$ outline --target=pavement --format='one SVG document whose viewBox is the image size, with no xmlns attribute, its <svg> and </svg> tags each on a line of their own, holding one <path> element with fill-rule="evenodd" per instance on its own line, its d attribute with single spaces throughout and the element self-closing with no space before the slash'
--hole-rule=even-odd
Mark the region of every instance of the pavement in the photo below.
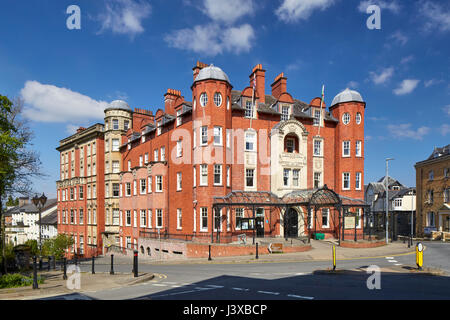
<svg viewBox="0 0 450 320">
<path fill-rule="evenodd" d="M 0 289 L 0 299 L 16 300 L 25 299 L 47 299 L 81 300 L 104 299 L 132 299 L 140 296 L 145 298 L 151 291 L 156 293 L 169 287 L 178 288 L 184 288 L 189 285 L 196 286 L 206 283 L 214 288 L 218 286 L 229 287 L 225 283 L 215 281 L 226 275 L 228 280 L 230 276 L 237 280 L 235 287 L 242 280 L 256 281 L 254 277 L 258 278 L 263 277 L 264 286 L 260 287 L 258 291 L 267 291 L 266 287 L 270 280 L 287 277 L 301 278 L 305 279 L 306 275 L 322 270 L 326 273 L 331 264 L 333 242 L 311 240 L 312 249 L 306 252 L 283 254 L 268 254 L 260 255 L 258 260 L 254 255 L 231 257 L 213 257 L 211 262 L 207 258 L 195 259 L 187 259 L 168 261 L 162 261 L 139 258 L 140 274 L 136 280 L 131 273 L 133 257 L 114 256 L 114 265 L 115 275 L 110 276 L 110 256 L 96 258 L 95 264 L 97 273 L 93 275 L 89 273 L 91 261 L 80 261 L 81 273 L 81 289 L 71 291 L 67 286 L 75 283 L 68 272 L 70 282 L 63 280 L 61 271 L 44 272 L 39 273 L 47 278 L 37 291 L 29 288 Z M 359 267 L 375 264 L 379 264 L 383 273 L 393 275 L 401 273 L 410 274 L 415 271 L 406 265 L 414 266 L 415 256 L 415 249 L 402 242 L 397 242 L 375 248 L 350 248 L 336 247 L 339 274 L 351 272 L 367 273 Z M 425 246 L 425 255 L 433 253 L 437 250 L 447 250 L 447 246 L 433 248 L 433 244 L 424 242 Z M 293 295 L 300 294 L 293 289 L 285 294 Z M 424 274 L 430 274 L 432 270 L 425 270 Z M 179 292 L 169 293 L 178 296 Z M 323 273 L 314 276 L 325 276 Z M 291 285 L 286 280 L 286 286 Z M 348 276 L 354 277 L 353 273 Z"/>
<path fill-rule="evenodd" d="M 152 273 L 142 273 L 136 278 L 130 273 L 116 273 L 114 275 L 104 272 L 93 274 L 85 272 L 80 272 L 78 278 L 76 273 L 67 273 L 68 280 L 63 280 L 63 275 L 61 271 L 38 272 L 38 275 L 44 278 L 44 283 L 39 285 L 38 289 L 33 290 L 32 287 L 27 287 L 0 289 L 0 300 L 15 300 L 42 299 L 59 295 L 72 295 L 77 294 L 78 300 L 83 297 L 83 293 L 87 293 L 98 291 L 137 285 L 153 280 L 154 276 Z"/>
<path fill-rule="evenodd" d="M 191 264 L 213 264 L 217 263 L 222 264 L 230 264 L 261 263 L 277 263 L 290 262 L 313 261 L 332 261 L 332 247 L 334 243 L 331 241 L 323 241 L 311 240 L 312 249 L 304 252 L 290 253 L 259 254 L 258 260 L 255 255 L 251 255 L 226 257 L 212 257 L 211 262 L 206 258 L 185 258 L 170 260 L 164 260 L 144 258 L 139 258 L 139 264 L 150 265 L 168 265 Z M 408 245 L 401 242 L 395 242 L 384 246 L 373 248 L 346 248 L 336 246 L 336 252 L 337 260 L 357 259 L 381 257 L 388 255 L 393 256 L 411 254 L 415 253 L 415 247 L 408 248 Z M 114 255 L 114 265 L 129 265 L 133 258 Z M 95 264 L 110 265 L 110 256 L 105 256 L 97 259 Z M 267 251 L 267 247 L 259 246 L 259 252 Z"/>
</svg>

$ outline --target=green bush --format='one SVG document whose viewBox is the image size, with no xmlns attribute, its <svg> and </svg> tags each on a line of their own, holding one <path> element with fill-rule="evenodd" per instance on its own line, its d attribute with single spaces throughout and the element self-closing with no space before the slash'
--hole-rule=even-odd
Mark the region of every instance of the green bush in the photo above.
<svg viewBox="0 0 450 320">
<path fill-rule="evenodd" d="M 14 274 L 7 274 L 0 277 L 0 289 L 6 288 L 10 288 L 28 286 L 32 286 L 33 282 L 33 278 L 32 277 L 28 277 L 21 274 L 16 273 Z M 43 279 L 42 278 L 38 276 L 38 284 L 42 284 L 43 283 Z"/>
</svg>

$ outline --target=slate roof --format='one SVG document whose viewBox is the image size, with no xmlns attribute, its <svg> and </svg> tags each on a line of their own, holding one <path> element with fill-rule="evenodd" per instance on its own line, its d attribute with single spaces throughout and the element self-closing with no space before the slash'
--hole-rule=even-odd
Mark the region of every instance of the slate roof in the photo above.
<svg viewBox="0 0 450 320">
<path fill-rule="evenodd" d="M 53 211 L 44 217 L 41 218 L 41 225 L 57 225 L 57 210 L 56 207 Z M 36 223 L 39 224 L 39 221 Z"/>
<path fill-rule="evenodd" d="M 427 160 L 429 160 L 444 156 L 449 155 L 450 155 L 450 144 L 443 147 L 439 148 L 436 147 L 433 152 Z"/>
<path fill-rule="evenodd" d="M 30 201 L 30 203 L 21 206 L 17 206 L 7 211 L 6 211 L 5 215 L 9 216 L 15 213 L 21 213 L 19 212 L 30 213 L 35 213 L 39 212 L 38 208 Z M 57 200 L 56 198 L 54 199 L 48 199 L 45 205 L 41 210 L 42 212 L 48 209 L 53 206 L 57 206 Z"/>
<path fill-rule="evenodd" d="M 265 103 L 259 103 L 257 107 L 258 113 L 264 113 L 268 114 L 281 115 L 281 113 L 275 108 L 278 101 L 274 96 L 270 95 L 265 95 Z M 306 119 L 313 119 L 314 117 L 312 116 L 310 111 L 311 105 L 308 104 L 298 99 L 294 99 L 293 109 L 293 113 L 294 117 Z M 232 110 L 245 111 L 245 109 L 238 102 L 241 96 L 241 91 L 236 90 L 232 90 Z M 325 121 L 330 121 L 338 123 L 339 121 L 335 118 L 328 112 L 325 112 Z"/>
</svg>

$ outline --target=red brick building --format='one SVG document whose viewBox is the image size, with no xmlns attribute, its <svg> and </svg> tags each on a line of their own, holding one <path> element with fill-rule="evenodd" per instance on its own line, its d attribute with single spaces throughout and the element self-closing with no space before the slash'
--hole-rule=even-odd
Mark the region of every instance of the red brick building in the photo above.
<svg viewBox="0 0 450 320">
<path fill-rule="evenodd" d="M 94 135 L 97 148 L 96 177 L 86 181 L 78 177 L 79 150 L 77 141 L 85 139 L 82 131 L 62 141 L 60 146 L 62 179 L 58 183 L 58 196 L 63 193 L 67 194 L 58 207 L 62 222 L 73 205 L 85 208 L 88 200 L 72 200 L 70 189 L 97 182 L 97 223 L 96 231 L 98 254 L 104 246 L 114 245 L 124 247 L 157 250 L 143 245 L 145 239 L 166 238 L 208 242 L 213 241 L 232 242 L 242 233 L 264 237 L 298 237 L 314 233 L 325 233 L 327 237 L 340 237 L 343 231 L 347 237 L 362 237 L 362 206 L 364 197 L 364 117 L 365 103 L 359 93 L 347 89 L 336 96 L 330 108 L 321 105 L 321 98 L 313 98 L 309 104 L 296 99 L 288 92 L 287 79 L 282 72 L 273 82 L 270 92 L 266 92 L 265 70 L 259 64 L 251 71 L 248 88 L 235 90 L 226 74 L 220 68 L 199 63 L 193 68 L 192 100 L 187 102 L 178 90 L 168 89 L 164 96 L 164 110 L 160 109 L 154 113 L 140 109 L 132 110 L 124 101 L 114 101 L 106 111 L 105 133 L 89 134 L 92 144 Z M 60 232 L 82 235 L 85 246 L 89 225 L 61 224 Z M 113 160 L 106 147 L 112 144 L 106 132 L 112 127 L 121 138 L 120 146 L 114 141 L 114 151 L 121 156 Z M 118 177 L 112 177 L 106 185 L 102 170 L 111 165 L 111 161 L 116 161 L 113 170 Z M 319 205 L 312 200 L 325 185 L 320 194 L 336 199 Z M 353 219 L 340 217 L 339 209 L 347 210 L 355 204 Z M 105 194 L 111 198 L 105 204 Z"/>
</svg>

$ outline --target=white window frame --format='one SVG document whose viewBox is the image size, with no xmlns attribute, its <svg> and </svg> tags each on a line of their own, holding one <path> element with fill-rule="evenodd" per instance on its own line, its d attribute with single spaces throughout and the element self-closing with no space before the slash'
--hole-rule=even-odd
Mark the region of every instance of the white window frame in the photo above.
<svg viewBox="0 0 450 320">
<path fill-rule="evenodd" d="M 182 123 L 182 116 L 181 118 L 182 109 L 180 109 L 176 111 L 176 126 L 180 126 Z"/>
<path fill-rule="evenodd" d="M 158 229 L 162 229 L 164 224 L 164 220 L 163 211 L 162 209 L 156 209 L 156 228 Z M 159 224 L 159 217 L 161 221 L 161 224 Z"/>
<path fill-rule="evenodd" d="M 140 194 L 142 195 L 147 193 L 147 190 L 146 179 L 140 179 Z"/>
<path fill-rule="evenodd" d="M 222 186 L 222 165 L 214 165 L 214 177 L 213 175 L 214 180 L 214 182 L 213 180 L 215 186 Z M 216 182 L 216 178 L 217 174 L 219 176 L 220 180 L 219 182 Z"/>
<path fill-rule="evenodd" d="M 345 172 L 343 173 L 342 174 L 342 190 L 350 190 L 351 184 L 351 176 L 350 172 Z M 347 181 L 348 183 L 348 188 L 345 187 L 345 182 Z M 346 176 L 348 176 L 348 179 L 346 179 Z"/>
<path fill-rule="evenodd" d="M 179 172 L 177 174 L 177 191 L 182 191 L 182 174 L 183 173 Z"/>
<path fill-rule="evenodd" d="M 281 108 L 281 121 L 285 121 L 289 120 L 290 110 L 290 106 L 283 105 Z M 285 112 L 286 111 L 288 112 Z"/>
<path fill-rule="evenodd" d="M 214 129 L 214 137 L 213 144 L 216 146 L 223 146 L 223 140 L 222 127 L 218 126 L 215 126 Z"/>
<path fill-rule="evenodd" d="M 245 184 L 246 188 L 254 188 L 256 187 L 255 180 L 255 173 L 256 169 L 248 168 L 246 168 L 245 171 L 245 177 L 244 175 L 245 180 Z M 251 178 L 252 176 L 252 183 L 253 185 L 251 186 L 247 184 L 248 180 L 248 178 L 251 176 L 247 174 L 252 173 Z"/>
<path fill-rule="evenodd" d="M 118 139 L 112 139 L 112 151 L 114 152 L 118 152 L 120 147 L 120 140 Z"/>
<path fill-rule="evenodd" d="M 322 211 L 322 228 L 330 228 L 330 209 L 328 208 L 323 208 Z M 323 225 L 323 220 L 324 214 L 326 211 L 327 223 L 326 225 Z"/>
<path fill-rule="evenodd" d="M 178 140 L 176 146 L 176 155 L 178 158 L 182 157 L 182 141 L 180 140 Z"/>
<path fill-rule="evenodd" d="M 313 144 L 314 152 L 314 156 L 322 156 L 323 154 L 322 147 L 323 143 L 322 143 L 323 141 L 319 139 L 314 139 Z"/>
<path fill-rule="evenodd" d="M 351 155 L 351 145 L 350 140 L 347 140 L 342 142 L 342 157 L 350 157 Z M 348 149 L 348 154 L 346 154 L 346 150 Z M 346 148 L 346 145 L 348 145 L 348 148 Z"/>
<path fill-rule="evenodd" d="M 355 143 L 355 151 L 356 157 L 361 157 L 362 155 L 362 141 L 358 140 Z"/>
<path fill-rule="evenodd" d="M 159 192 L 157 193 L 163 192 L 163 176 L 161 175 L 157 175 L 156 178 L 156 188 L 155 192 Z"/>
<path fill-rule="evenodd" d="M 357 190 L 361 190 L 361 185 L 362 173 L 360 172 L 356 172 L 355 175 L 355 189 Z"/>
<path fill-rule="evenodd" d="M 200 231 L 203 232 L 208 232 L 208 219 L 209 221 L 208 212 L 208 208 L 206 207 L 201 207 L 200 214 Z M 204 218 L 206 218 L 206 226 L 204 226 Z"/>
<path fill-rule="evenodd" d="M 214 95 L 214 103 L 216 107 L 220 107 L 222 105 L 223 101 L 223 100 L 222 96 L 220 92 L 216 92 Z"/>
<path fill-rule="evenodd" d="M 249 131 L 245 132 L 245 151 L 248 152 L 257 152 L 257 137 L 256 132 L 252 131 Z M 251 147 L 253 148 L 249 148 L 249 145 L 253 146 Z"/>
<path fill-rule="evenodd" d="M 202 126 L 201 129 L 201 138 L 200 145 L 202 146 L 206 146 L 208 143 L 208 127 L 206 126 Z M 204 139 L 205 138 L 207 139 Z"/>
<path fill-rule="evenodd" d="M 204 164 L 203 163 L 200 167 L 200 186 L 208 186 L 208 165 Z M 203 179 L 204 177 L 205 179 L 205 180 Z"/>
<path fill-rule="evenodd" d="M 283 185 L 284 187 L 288 187 L 292 184 L 290 182 L 291 171 L 293 170 L 286 168 L 284 168 L 283 171 Z M 287 177 L 287 182 L 286 180 Z"/>
<path fill-rule="evenodd" d="M 182 230 L 182 209 L 178 208 L 177 209 L 177 230 Z"/>
</svg>

